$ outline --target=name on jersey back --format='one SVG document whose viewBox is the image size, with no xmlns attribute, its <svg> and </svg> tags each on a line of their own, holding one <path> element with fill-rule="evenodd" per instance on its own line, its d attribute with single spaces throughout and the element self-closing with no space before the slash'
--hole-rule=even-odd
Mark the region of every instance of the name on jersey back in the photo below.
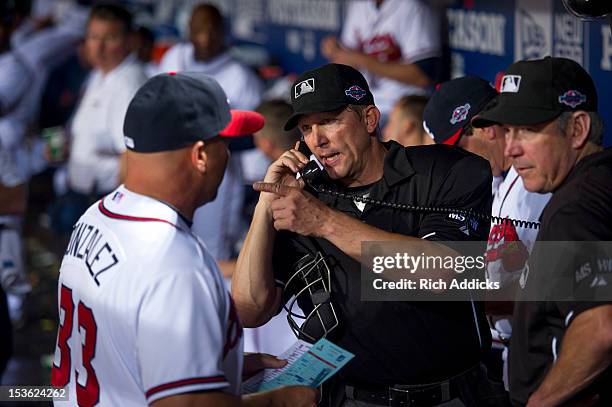
<svg viewBox="0 0 612 407">
<path fill-rule="evenodd" d="M 73 257 L 82 261 L 96 284 L 100 286 L 99 276 L 115 266 L 119 263 L 118 257 L 114 252 L 110 244 L 104 237 L 98 228 L 84 222 L 78 222 L 74 228 L 65 255 Z"/>
</svg>

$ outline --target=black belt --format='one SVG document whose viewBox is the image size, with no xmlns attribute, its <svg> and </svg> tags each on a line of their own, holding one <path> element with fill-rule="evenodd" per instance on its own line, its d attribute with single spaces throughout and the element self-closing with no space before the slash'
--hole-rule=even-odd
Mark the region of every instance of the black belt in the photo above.
<svg viewBox="0 0 612 407">
<path fill-rule="evenodd" d="M 347 398 L 355 400 L 383 406 L 400 407 L 423 407 L 434 406 L 451 400 L 460 396 L 457 386 L 452 385 L 455 380 L 467 375 L 473 374 L 476 369 L 481 369 L 479 364 L 464 372 L 447 380 L 435 383 L 419 385 L 394 385 L 387 387 L 375 389 L 351 386 L 349 385 L 345 386 Z"/>
</svg>

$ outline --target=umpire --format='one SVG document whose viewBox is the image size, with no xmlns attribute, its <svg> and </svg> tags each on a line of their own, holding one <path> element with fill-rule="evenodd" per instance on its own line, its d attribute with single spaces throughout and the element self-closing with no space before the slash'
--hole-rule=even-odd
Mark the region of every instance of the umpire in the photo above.
<svg viewBox="0 0 612 407">
<path fill-rule="evenodd" d="M 308 157 L 296 149 L 287 151 L 269 167 L 263 183 L 255 183 L 255 189 L 262 192 L 232 281 L 232 293 L 244 325 L 253 327 L 265 324 L 298 290 L 290 289 L 299 274 L 308 268 L 304 281 L 315 293 L 312 298 L 298 295 L 298 302 L 307 317 L 301 328 L 294 324 L 301 337 L 313 341 L 324 335 L 357 356 L 341 372 L 335 384 L 325 387 L 323 405 L 338 406 L 371 405 L 432 406 L 455 400 L 456 405 L 481 406 L 487 390 L 486 375 L 480 368 L 481 355 L 490 348 L 490 334 L 479 304 L 467 302 L 453 303 L 362 302 L 360 263 L 362 241 L 402 241 L 418 243 L 426 255 L 448 255 L 456 252 L 437 241 L 486 240 L 488 224 L 445 214 L 430 212 L 409 212 L 358 202 L 363 197 L 418 205 L 469 209 L 490 213 L 491 187 L 490 166 L 486 160 L 459 149 L 435 145 L 406 148 L 395 142 L 381 143 L 378 138 L 380 114 L 366 81 L 358 71 L 346 65 L 329 64 L 302 74 L 291 88 L 293 114 L 284 128 L 298 127 L 303 135 L 303 141 L 320 161 L 324 169 L 322 184 L 351 198 L 343 199 L 316 191 L 295 178 L 295 174 L 306 167 Z M 326 275 L 309 281 L 315 271 Z"/>
<path fill-rule="evenodd" d="M 612 150 L 602 148 L 603 124 L 597 111 L 598 99 L 594 83 L 588 73 L 577 63 L 569 59 L 548 57 L 540 60 L 520 61 L 510 66 L 503 78 L 498 104 L 483 113 L 471 123 L 476 127 L 501 124 L 506 134 L 506 155 L 510 157 L 527 190 L 540 193 L 553 192 L 552 196 L 541 216 L 541 226 L 531 258 L 520 279 L 520 291 L 515 304 L 513 335 L 510 345 L 509 374 L 511 399 L 515 405 L 542 406 L 565 405 L 612 405 L 612 300 L 610 270 L 603 267 L 610 260 L 612 235 Z M 564 241 L 566 246 L 554 253 L 544 251 L 543 241 Z M 589 258 L 594 244 L 576 243 L 580 241 L 605 242 L 607 251 Z M 557 287 L 570 281 L 571 292 L 560 297 Z"/>
</svg>

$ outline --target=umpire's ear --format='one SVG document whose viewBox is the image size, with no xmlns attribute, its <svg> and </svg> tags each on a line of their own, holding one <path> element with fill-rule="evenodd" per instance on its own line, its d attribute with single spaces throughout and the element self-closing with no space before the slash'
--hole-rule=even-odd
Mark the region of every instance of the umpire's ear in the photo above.
<svg viewBox="0 0 612 407">
<path fill-rule="evenodd" d="M 374 105 L 369 105 L 364 108 L 363 113 L 368 134 L 372 134 L 375 133 L 379 124 L 381 116 L 379 109 Z"/>
<path fill-rule="evenodd" d="M 196 170 L 202 174 L 206 173 L 208 162 L 208 156 L 205 150 L 205 141 L 198 141 L 192 145 L 189 152 L 190 156 L 190 161 L 192 165 Z"/>
</svg>

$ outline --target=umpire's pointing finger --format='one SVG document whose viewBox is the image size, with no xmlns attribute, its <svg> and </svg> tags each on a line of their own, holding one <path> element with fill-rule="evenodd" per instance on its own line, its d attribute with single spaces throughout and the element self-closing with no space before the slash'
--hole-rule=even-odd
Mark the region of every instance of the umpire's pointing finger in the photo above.
<svg viewBox="0 0 612 407">
<path fill-rule="evenodd" d="M 257 182 L 253 184 L 253 189 L 256 191 L 273 193 L 282 196 L 286 196 L 294 188 L 289 186 L 276 183 Z"/>
</svg>

